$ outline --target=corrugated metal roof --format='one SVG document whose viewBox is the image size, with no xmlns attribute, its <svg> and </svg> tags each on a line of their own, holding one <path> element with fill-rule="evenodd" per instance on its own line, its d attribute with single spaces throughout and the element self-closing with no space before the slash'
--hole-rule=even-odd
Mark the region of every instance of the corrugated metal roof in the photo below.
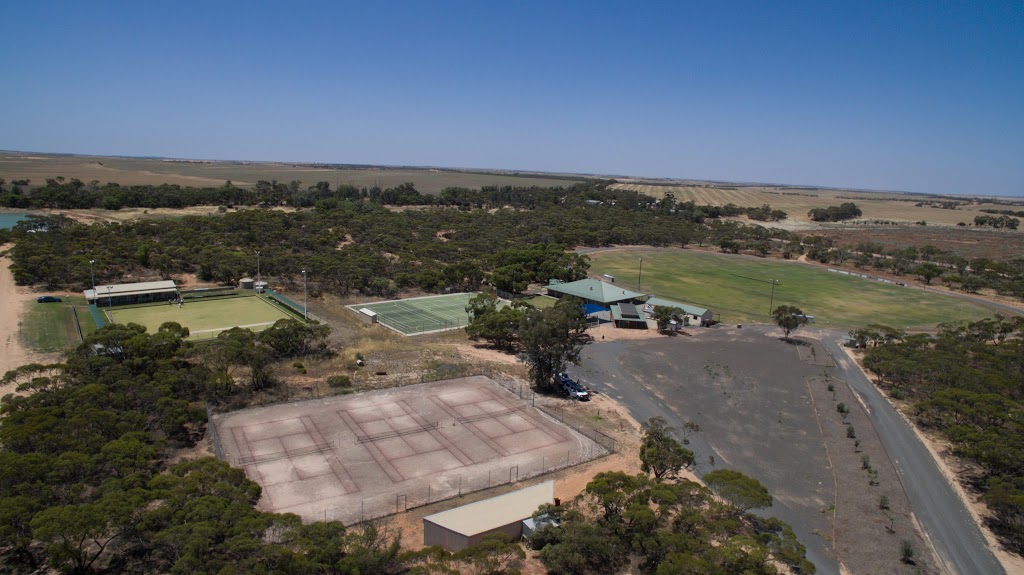
<svg viewBox="0 0 1024 575">
<path fill-rule="evenodd" d="M 96 286 L 97 293 L 100 297 L 109 294 L 115 296 L 173 290 L 178 288 L 173 280 L 164 280 L 162 281 L 141 282 L 135 283 L 107 285 L 100 284 Z"/>
<path fill-rule="evenodd" d="M 652 297 L 645 302 L 645 310 L 650 309 L 652 312 L 654 306 L 678 307 L 688 314 L 698 316 L 702 316 L 708 311 L 707 309 L 662 298 Z"/>
<path fill-rule="evenodd" d="M 544 287 L 549 290 L 590 300 L 603 303 L 611 303 L 644 297 L 645 294 L 631 291 L 612 284 L 588 278 L 573 282 L 554 284 L 550 284 Z"/>
<path fill-rule="evenodd" d="M 636 308 L 636 306 L 631 303 L 620 303 L 618 305 L 621 315 L 625 318 L 634 318 L 639 319 L 639 313 Z"/>
<path fill-rule="evenodd" d="M 647 324 L 647 319 L 636 316 L 631 317 L 624 315 L 621 305 L 625 305 L 623 304 L 618 304 L 610 307 L 613 321 L 619 322 L 620 321 L 640 323 Z M 624 304 L 626 305 L 632 305 L 632 304 Z"/>
<path fill-rule="evenodd" d="M 466 536 L 470 536 L 520 521 L 531 516 L 540 505 L 554 503 L 554 481 L 548 481 L 543 483 L 425 517 L 424 520 Z"/>
</svg>

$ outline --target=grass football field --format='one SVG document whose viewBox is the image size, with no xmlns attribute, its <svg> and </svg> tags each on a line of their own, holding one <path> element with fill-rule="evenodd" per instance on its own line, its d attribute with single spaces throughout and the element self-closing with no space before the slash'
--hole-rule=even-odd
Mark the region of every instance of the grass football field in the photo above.
<svg viewBox="0 0 1024 575">
<path fill-rule="evenodd" d="M 994 315 L 989 308 L 962 299 L 827 271 L 820 267 L 794 262 L 685 250 L 626 250 L 591 253 L 591 272 L 615 275 L 624 287 L 635 288 L 639 270 L 639 258 L 643 256 L 642 291 L 708 308 L 716 314 L 715 318 L 727 323 L 770 322 L 770 307 L 794 305 L 815 318 L 815 324 L 825 327 L 856 327 L 876 323 L 903 329 L 931 329 L 942 322 L 973 321 Z M 770 282 L 773 278 L 778 281 L 772 303 Z"/>
<path fill-rule="evenodd" d="M 168 322 L 176 322 L 190 329 L 190 340 L 213 339 L 222 331 L 236 327 L 243 327 L 256 331 L 261 331 L 280 319 L 293 317 L 260 297 L 250 296 L 187 301 L 183 306 L 163 304 L 106 308 L 101 309 L 109 321 L 122 324 L 135 323 L 146 326 L 149 333 L 155 333 L 161 324 Z"/>
</svg>

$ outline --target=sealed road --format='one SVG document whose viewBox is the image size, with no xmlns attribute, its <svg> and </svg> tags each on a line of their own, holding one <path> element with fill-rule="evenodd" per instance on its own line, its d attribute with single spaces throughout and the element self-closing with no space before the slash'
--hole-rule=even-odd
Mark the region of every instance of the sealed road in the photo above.
<svg viewBox="0 0 1024 575">
<path fill-rule="evenodd" d="M 964 575 L 994 575 L 1006 572 L 990 550 L 979 527 L 954 489 L 942 474 L 930 452 L 905 421 L 840 347 L 839 342 L 845 337 L 844 333 L 822 331 L 821 340 L 836 361 L 839 372 L 867 407 L 868 415 L 893 462 L 904 486 L 918 520 L 949 572 Z"/>
</svg>

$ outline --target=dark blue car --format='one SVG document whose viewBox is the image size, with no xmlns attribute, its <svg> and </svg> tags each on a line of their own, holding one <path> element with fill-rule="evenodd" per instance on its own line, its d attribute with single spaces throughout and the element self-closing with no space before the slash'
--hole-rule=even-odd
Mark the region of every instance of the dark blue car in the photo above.
<svg viewBox="0 0 1024 575">
<path fill-rule="evenodd" d="M 62 302 L 62 299 L 58 297 L 46 295 L 47 296 L 41 296 L 37 298 L 37 303 L 55 303 Z"/>
</svg>

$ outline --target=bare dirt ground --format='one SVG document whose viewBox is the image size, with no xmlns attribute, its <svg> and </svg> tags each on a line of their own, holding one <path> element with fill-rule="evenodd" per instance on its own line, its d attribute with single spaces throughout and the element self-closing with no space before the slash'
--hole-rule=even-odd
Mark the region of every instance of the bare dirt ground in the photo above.
<svg viewBox="0 0 1024 575">
<path fill-rule="evenodd" d="M 998 540 L 985 525 L 984 519 L 991 516 L 987 506 L 978 499 L 979 493 L 967 491 L 959 479 L 962 473 L 972 471 L 972 465 L 953 454 L 951 444 L 938 434 L 921 429 L 907 413 L 913 406 L 907 402 L 894 401 L 885 394 L 886 399 L 894 406 L 896 410 L 931 453 L 944 477 L 956 491 L 976 522 L 979 526 L 993 553 L 1009 574 L 1024 573 L 1024 557 L 1009 553 L 1004 550 Z M 862 362 L 863 354 L 851 349 L 844 349 L 847 355 L 869 379 L 873 380 L 872 373 L 864 369 Z"/>
<path fill-rule="evenodd" d="M 20 340 L 20 326 L 25 308 L 36 296 L 30 288 L 16 286 L 9 268 L 11 262 L 9 257 L 0 255 L 0 374 L 25 364 L 36 362 L 50 362 L 58 359 L 57 354 L 40 354 L 27 349 Z M 0 386 L 0 397 L 14 391 L 15 384 Z M 10 244 L 0 245 L 0 254 L 11 248 Z"/>
</svg>

